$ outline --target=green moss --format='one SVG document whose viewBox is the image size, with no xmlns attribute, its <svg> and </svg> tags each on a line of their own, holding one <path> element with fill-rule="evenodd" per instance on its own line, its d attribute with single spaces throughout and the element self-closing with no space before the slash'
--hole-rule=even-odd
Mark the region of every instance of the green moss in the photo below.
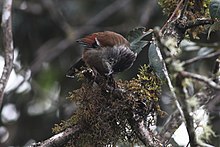
<svg viewBox="0 0 220 147">
<path fill-rule="evenodd" d="M 187 19 L 187 21 L 194 21 L 198 18 L 210 18 L 208 7 L 210 2 L 210 0 L 196 1 L 198 0 L 189 0 L 187 8 L 184 14 L 184 15 Z M 177 6 L 180 1 L 181 0 L 158 0 L 158 2 L 162 9 L 164 13 L 165 14 L 169 16 L 173 13 Z M 205 32 L 206 28 L 203 26 L 197 26 L 199 27 L 192 28 L 187 31 L 187 34 L 193 37 L 193 38 L 197 38 L 199 34 Z M 179 10 L 178 9 L 176 16 L 178 16 L 181 11 Z M 181 5 L 180 9 L 182 9 L 182 5 Z"/>
<path fill-rule="evenodd" d="M 161 7 L 163 11 L 163 13 L 168 15 L 172 13 L 175 9 L 180 0 L 158 0 L 158 2 Z"/>
<path fill-rule="evenodd" d="M 78 104 L 78 109 L 75 113 L 69 120 L 61 122 L 61 124 L 54 127 L 54 132 L 57 133 L 71 126 L 76 124 L 80 124 L 81 128 L 79 135 L 78 134 L 77 139 L 72 142 L 76 146 L 90 146 L 88 145 L 96 146 L 113 145 L 119 142 L 127 141 L 131 143 L 138 142 L 137 137 L 129 124 L 129 119 L 131 116 L 131 112 L 138 112 L 138 116 L 142 119 L 146 119 L 148 115 L 155 114 L 162 114 L 158 103 L 161 87 L 161 83 L 159 79 L 150 69 L 150 68 L 145 65 L 141 67 L 139 73 L 136 78 L 129 81 L 122 81 L 120 80 L 116 82 L 116 89 L 123 89 L 124 92 L 121 97 L 114 97 L 111 92 L 107 92 L 103 91 L 102 87 L 94 84 L 90 84 L 87 82 L 82 83 L 82 87 L 70 93 L 69 99 L 74 103 Z M 151 124 L 153 120 L 146 120 L 146 123 Z"/>
</svg>

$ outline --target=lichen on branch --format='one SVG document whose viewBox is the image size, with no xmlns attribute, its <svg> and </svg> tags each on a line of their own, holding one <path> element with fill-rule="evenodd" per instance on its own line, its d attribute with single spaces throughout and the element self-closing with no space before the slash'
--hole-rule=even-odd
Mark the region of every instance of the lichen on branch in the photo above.
<svg viewBox="0 0 220 147">
<path fill-rule="evenodd" d="M 144 120 L 147 129 L 156 121 L 148 118 L 148 116 L 153 115 L 161 115 L 165 114 L 161 110 L 158 103 L 161 89 L 161 81 L 153 72 L 148 66 L 144 65 L 140 70 L 136 78 L 128 81 L 121 81 L 123 80 L 116 81 L 116 86 L 113 91 L 109 91 L 105 89 L 102 85 L 106 83 L 103 79 L 104 83 L 100 84 L 93 83 L 84 81 L 80 89 L 74 90 L 70 93 L 69 99 L 75 103 L 79 105 L 77 110 L 70 120 L 64 121 L 59 125 L 55 125 L 54 132 L 57 133 L 75 124 L 80 124 L 81 128 L 80 132 L 77 137 L 77 139 L 71 142 L 76 146 L 86 146 L 91 145 L 96 146 L 113 145 L 119 142 L 124 141 L 132 143 L 141 143 L 135 131 L 138 131 L 133 129 L 129 120 L 135 116 L 135 120 L 138 122 Z M 79 71 L 81 79 L 84 79 L 81 73 L 85 72 Z"/>
</svg>

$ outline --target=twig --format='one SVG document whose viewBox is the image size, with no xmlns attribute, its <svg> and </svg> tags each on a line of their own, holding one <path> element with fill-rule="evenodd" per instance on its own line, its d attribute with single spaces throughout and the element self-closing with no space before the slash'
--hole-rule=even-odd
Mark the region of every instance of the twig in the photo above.
<svg viewBox="0 0 220 147">
<path fill-rule="evenodd" d="M 164 61 L 159 47 L 156 47 L 156 51 L 161 63 L 163 63 L 163 69 L 162 69 L 165 76 L 170 90 L 176 104 L 177 108 L 179 111 L 182 117 L 184 118 L 183 112 L 181 108 L 181 106 L 178 101 L 175 91 L 175 90 L 170 79 L 167 68 L 166 69 L 166 65 Z M 164 47 L 164 46 L 161 41 L 160 38 L 161 38 L 160 33 L 157 29 L 154 29 L 154 33 L 156 38 L 158 41 L 160 47 Z"/>
<path fill-rule="evenodd" d="M 201 18 L 197 18 L 196 20 L 190 21 L 183 21 L 179 20 L 179 23 L 176 24 L 178 28 L 185 30 L 188 29 L 202 25 L 213 24 L 214 22 L 214 20 L 213 19 Z"/>
<path fill-rule="evenodd" d="M 181 12 L 180 17 L 179 19 L 183 19 L 184 13 L 186 12 L 189 0 L 184 0 L 183 8 Z"/>
<path fill-rule="evenodd" d="M 59 133 L 42 142 L 35 143 L 30 146 L 31 147 L 39 147 L 37 146 L 44 147 L 56 147 L 63 146 L 70 140 L 74 138 L 77 134 L 77 133 L 80 129 L 80 127 L 76 125 L 76 126 L 71 127 L 73 128 L 68 128 L 62 132 Z"/>
<path fill-rule="evenodd" d="M 180 72 L 183 77 L 187 77 L 200 81 L 205 83 L 211 87 L 216 89 L 220 90 L 220 85 L 216 83 L 210 79 L 205 76 L 199 75 L 200 74 L 191 73 L 186 71 L 182 71 Z"/>
<path fill-rule="evenodd" d="M 4 0 L 3 2 L 2 19 L 2 23 L 1 23 L 3 34 L 3 47 L 5 50 L 5 66 L 4 64 L 2 75 L 0 81 L 0 107 L 1 107 L 3 102 L 4 90 L 8 81 L 10 74 L 13 68 L 14 51 L 13 46 L 12 28 L 11 19 L 11 18 L 12 0 Z"/>
<path fill-rule="evenodd" d="M 199 146 L 198 145 L 195 132 L 193 117 L 191 116 L 190 115 L 189 106 L 187 102 L 187 100 L 189 97 L 189 96 L 188 92 L 187 87 L 183 86 L 180 87 L 182 87 L 182 91 L 185 95 L 184 97 L 180 98 L 182 106 L 182 108 L 184 115 L 186 128 L 189 136 L 189 144 L 193 147 Z"/>
<path fill-rule="evenodd" d="M 162 27 L 161 32 L 163 33 L 166 28 L 167 27 L 170 22 L 171 24 L 171 21 L 173 21 L 177 19 L 178 17 L 177 13 L 179 13 L 180 8 L 182 4 L 184 1 L 185 0 L 181 0 L 178 4 L 174 11 L 166 22 L 164 26 Z"/>
<path fill-rule="evenodd" d="M 178 101 L 175 91 L 175 90 L 170 79 L 166 66 L 164 60 L 163 62 L 163 58 L 159 48 L 157 46 L 156 51 L 160 59 L 163 63 L 163 69 L 162 69 L 166 78 L 169 88 L 174 99 L 177 107 L 180 112 L 181 116 L 184 117 L 183 112 L 181 108 L 181 106 Z"/>
<path fill-rule="evenodd" d="M 218 51 L 207 55 L 201 56 L 197 56 L 193 58 L 182 62 L 182 66 L 186 66 L 195 62 L 199 61 L 203 59 L 206 59 L 218 56 L 220 55 L 220 51 Z"/>
<path fill-rule="evenodd" d="M 185 124 L 187 128 L 188 134 L 189 132 L 190 143 L 192 146 L 196 146 L 197 144 L 195 135 L 194 130 L 193 124 L 193 120 L 189 114 L 187 104 L 185 100 L 186 99 L 182 100 L 183 105 L 182 108 L 179 102 L 175 93 L 174 88 L 169 77 L 167 69 L 159 48 L 157 47 L 156 46 L 156 51 L 160 60 L 163 64 L 163 69 L 162 69 L 165 76 L 172 95 L 176 104 L 177 108 L 179 111 L 182 117 L 182 119 L 184 119 Z M 159 32 L 158 33 L 155 29 L 155 35 L 157 39 L 159 39 L 158 43 L 160 43 L 160 45 L 158 46 L 164 46 L 162 42 L 162 45 L 160 39 L 161 39 Z M 176 27 L 174 26 L 175 27 L 171 27 L 170 31 L 172 32 L 176 29 L 176 34 L 175 38 L 176 37 L 183 35 L 178 33 L 180 33 Z M 167 30 L 164 30 L 164 32 L 165 34 Z M 181 37 L 180 39 L 177 41 L 180 41 Z"/>
<path fill-rule="evenodd" d="M 155 138 L 153 133 L 148 130 L 145 126 L 145 124 L 143 120 L 141 121 L 136 121 L 133 116 L 129 121 L 130 124 L 135 131 L 136 134 L 141 141 L 145 146 L 152 147 L 162 147 L 162 145 L 161 141 Z"/>
<path fill-rule="evenodd" d="M 162 128 L 159 133 L 160 138 L 161 136 L 161 141 L 164 145 L 169 143 L 169 141 L 171 138 L 173 134 L 176 130 L 176 128 L 177 128 L 181 125 L 182 121 L 182 119 L 180 117 L 180 113 L 177 109 L 170 115 L 169 116 Z"/>
<path fill-rule="evenodd" d="M 186 122 L 186 126 L 189 136 L 189 144 L 188 142 L 187 146 L 195 146 L 195 147 L 199 145 L 198 144 L 196 137 L 194 125 L 193 121 L 193 117 L 191 116 L 190 115 L 189 108 L 188 108 L 189 106 L 185 100 L 188 96 L 188 94 L 187 87 L 183 87 L 183 91 L 185 94 L 185 98 L 184 100 L 182 97 L 182 107 L 184 114 Z M 201 81 L 201 80 L 206 83 L 207 82 L 210 87 L 202 90 L 204 91 L 202 92 L 205 97 L 206 101 L 202 101 L 205 102 L 205 103 L 201 103 L 200 105 L 203 105 L 208 102 L 207 101 L 210 101 L 210 97 L 212 100 L 213 96 L 213 91 L 216 91 L 212 89 L 213 87 L 211 85 L 215 84 L 213 85 L 220 87 L 217 83 L 213 82 L 212 80 L 200 75 L 195 74 L 184 71 L 182 71 L 180 76 L 190 77 Z M 214 74 L 216 74 L 219 70 L 219 62 L 217 58 L 216 64 L 215 71 L 214 69 Z M 204 99 L 203 96 L 200 95 L 199 100 Z M 199 144 L 203 146 L 208 146 L 206 143 L 205 145 Z M 211 93 L 209 92 L 211 89 Z M 212 96 L 209 95 L 211 94 Z M 182 77 L 181 79 L 183 79 Z M 212 88 L 210 88 L 211 86 Z M 204 94 L 205 92 L 205 96 Z"/>
<path fill-rule="evenodd" d="M 216 59 L 215 65 L 213 71 L 214 76 L 215 74 L 214 82 L 215 82 L 219 84 L 220 84 L 220 59 L 218 59 L 220 58 Z"/>
</svg>

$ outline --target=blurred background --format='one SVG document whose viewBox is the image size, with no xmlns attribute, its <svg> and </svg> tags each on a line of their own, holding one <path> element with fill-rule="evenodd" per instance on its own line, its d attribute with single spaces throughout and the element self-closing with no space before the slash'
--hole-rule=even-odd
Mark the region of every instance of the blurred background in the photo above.
<svg viewBox="0 0 220 147">
<path fill-rule="evenodd" d="M 69 92 L 80 86 L 80 82 L 74 79 L 66 78 L 65 75 L 70 66 L 81 57 L 82 48 L 76 44 L 75 40 L 93 32 L 109 30 L 114 31 L 126 36 L 129 31 L 138 26 L 145 26 L 150 29 L 155 25 L 162 25 L 165 20 L 156 0 L 141 0 L 137 1 L 133 0 L 13 0 L 13 18 L 12 22 L 15 53 L 14 69 L 10 77 L 6 90 L 3 106 L 1 109 L 0 132 L 1 146 L 18 145 L 23 146 L 35 141 L 40 141 L 52 136 L 52 128 L 54 124 L 66 119 L 73 113 L 75 107 L 66 98 Z M 145 53 L 143 57 L 138 60 L 133 68 L 126 72 L 126 75 L 121 74 L 120 78 L 128 79 L 136 74 L 140 61 L 146 64 L 147 60 Z M 0 66 L 2 71 L 4 58 L 0 56 Z M 1 47 L 0 54 L 3 55 L 3 50 Z"/>
<path fill-rule="evenodd" d="M 57 123 L 70 117 L 76 107 L 66 99 L 69 92 L 81 85 L 79 81 L 65 77 L 66 72 L 73 63 L 77 61 L 81 56 L 82 48 L 76 44 L 75 40 L 88 34 L 99 31 L 109 30 L 114 31 L 126 36 L 129 31 L 138 26 L 143 26 L 149 29 L 158 26 L 162 27 L 168 17 L 163 14 L 156 0 L 64 0 L 13 0 L 13 18 L 12 22 L 13 28 L 13 35 L 15 51 L 14 69 L 11 74 L 9 81 L 6 88 L 3 105 L 1 109 L 0 130 L 0 146 L 22 146 L 27 145 L 35 141 L 41 141 L 53 135 L 51 128 Z M 138 67 L 148 62 L 147 55 L 147 46 L 139 55 L 133 67 L 126 72 L 117 76 L 117 78 L 128 79 L 134 77 L 138 70 Z M 214 32 L 215 37 L 211 36 L 210 42 L 215 42 L 220 35 Z M 4 64 L 4 58 L 0 55 L 0 73 Z M 2 42 L 0 38 L 0 54 L 3 55 Z M 202 34 L 201 39 L 206 40 L 206 35 Z M 2 0 L 0 3 L 2 11 Z M 2 36 L 2 30 L 0 35 Z"/>
</svg>

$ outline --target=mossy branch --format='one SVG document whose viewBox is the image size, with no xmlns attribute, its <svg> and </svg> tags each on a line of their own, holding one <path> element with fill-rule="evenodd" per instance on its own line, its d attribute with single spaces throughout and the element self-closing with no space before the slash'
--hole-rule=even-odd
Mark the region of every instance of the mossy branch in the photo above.
<svg viewBox="0 0 220 147">
<path fill-rule="evenodd" d="M 87 69 L 80 71 L 78 77 L 81 77 L 84 81 L 81 88 L 73 91 L 70 96 L 70 98 L 73 102 L 77 103 L 79 107 L 76 113 L 72 116 L 71 121 L 67 121 L 55 127 L 54 130 L 57 133 L 74 124 L 80 124 L 81 128 L 76 140 L 72 140 L 73 145 L 78 146 L 87 146 L 89 145 L 96 146 L 113 145 L 120 141 L 126 141 L 131 143 L 140 142 L 146 146 L 150 146 L 153 147 L 162 145 L 155 135 L 149 128 L 153 121 L 148 119 L 147 116 L 152 115 L 162 115 L 163 113 L 160 109 L 158 103 L 160 91 L 160 81 L 154 73 L 147 66 L 143 66 L 136 78 L 129 81 L 122 81 L 120 80 L 115 82 L 115 87 L 110 86 L 105 78 L 98 75 L 94 78 L 92 73 Z"/>
</svg>

